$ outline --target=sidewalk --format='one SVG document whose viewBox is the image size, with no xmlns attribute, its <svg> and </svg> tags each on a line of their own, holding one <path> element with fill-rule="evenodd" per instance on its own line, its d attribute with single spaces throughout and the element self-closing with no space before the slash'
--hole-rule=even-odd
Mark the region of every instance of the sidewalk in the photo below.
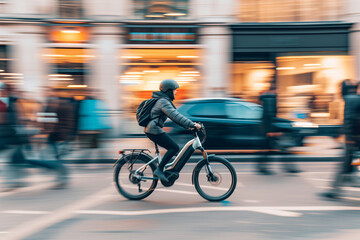
<svg viewBox="0 0 360 240">
<path fill-rule="evenodd" d="M 141 148 L 151 150 L 150 155 L 154 155 L 154 146 L 152 142 L 145 137 L 133 137 L 129 138 L 105 139 L 100 143 L 101 148 L 97 149 L 86 149 L 78 148 L 76 144 L 72 144 L 73 150 L 61 158 L 66 163 L 114 163 L 119 157 L 118 150 L 125 149 Z M 321 136 L 322 137 L 308 137 L 305 141 L 305 146 L 293 148 L 293 154 L 286 155 L 282 155 L 275 152 L 270 156 L 271 161 L 324 161 L 341 161 L 343 154 L 342 144 L 336 141 L 334 138 Z M 264 157 L 264 152 L 258 151 L 234 150 L 206 150 L 210 154 L 216 154 L 226 158 L 231 161 L 236 162 L 254 162 Z M 26 152 L 26 157 L 29 159 L 36 159 L 41 160 L 39 154 L 35 151 L 34 153 Z M 199 152 L 195 152 L 194 156 L 189 160 L 193 162 L 203 158 Z M 7 158 L 5 154 L 0 154 L 0 162 L 6 162 Z M 162 154 L 164 154 L 164 149 L 160 149 Z"/>
<path fill-rule="evenodd" d="M 76 149 L 62 158 L 67 163 L 114 163 L 119 157 L 118 151 L 122 149 L 145 148 L 151 151 L 150 155 L 153 155 L 154 151 L 154 146 L 152 142 L 146 138 L 137 138 L 134 137 L 130 138 L 108 139 L 102 141 L 101 145 L 101 149 L 94 150 L 88 149 Z M 286 155 L 282 155 L 275 153 L 269 157 L 274 161 L 341 161 L 343 153 L 342 144 L 336 141 L 333 137 L 310 137 L 305 140 L 305 146 L 301 147 L 292 148 L 294 154 Z M 261 152 L 234 150 L 222 150 L 218 151 L 214 150 L 207 150 L 209 154 L 215 153 L 224 157 L 234 162 L 253 162 L 264 156 Z M 197 151 L 194 156 L 189 161 L 196 161 L 202 157 Z M 165 150 L 161 149 L 163 155 Z"/>
</svg>

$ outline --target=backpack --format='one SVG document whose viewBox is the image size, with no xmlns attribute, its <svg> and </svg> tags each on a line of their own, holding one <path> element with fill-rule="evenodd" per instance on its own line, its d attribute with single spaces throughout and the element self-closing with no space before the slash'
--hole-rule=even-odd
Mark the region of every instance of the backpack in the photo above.
<svg viewBox="0 0 360 240">
<path fill-rule="evenodd" d="M 136 117 L 139 125 L 143 127 L 146 127 L 151 120 L 150 113 L 152 109 L 155 104 L 159 99 L 152 98 L 150 99 L 142 101 L 138 108 L 136 113 Z"/>
</svg>

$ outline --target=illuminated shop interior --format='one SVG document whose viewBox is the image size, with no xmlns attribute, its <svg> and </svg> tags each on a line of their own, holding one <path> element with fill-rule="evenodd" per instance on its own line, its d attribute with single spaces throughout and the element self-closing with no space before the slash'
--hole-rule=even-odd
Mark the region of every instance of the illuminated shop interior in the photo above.
<svg viewBox="0 0 360 240">
<path fill-rule="evenodd" d="M 310 119 L 315 122 L 323 124 L 341 124 L 342 120 L 343 102 L 341 95 L 341 82 L 345 79 L 349 79 L 354 80 L 355 74 L 353 59 L 351 56 L 343 55 L 320 55 L 318 56 L 289 56 L 277 57 L 276 78 L 276 89 L 278 96 L 278 116 L 290 119 Z M 274 77 L 275 71 L 274 64 L 269 62 L 255 62 L 251 63 L 239 62 L 233 63 L 233 90 L 232 95 L 246 99 L 253 102 L 259 102 L 258 98 L 262 92 L 269 91 L 270 83 Z"/>
<path fill-rule="evenodd" d="M 119 82 L 122 89 L 123 96 L 122 97 L 125 101 L 125 108 L 133 112 L 141 101 L 145 99 L 150 98 L 153 91 L 158 91 L 160 82 L 165 79 L 173 79 L 177 81 L 180 86 L 176 100 L 198 97 L 199 87 L 199 83 L 201 79 L 201 74 L 199 69 L 200 49 L 127 49 L 121 50 L 120 59 L 121 57 L 123 63 L 121 67 L 122 73 L 119 77 Z"/>
<path fill-rule="evenodd" d="M 88 84 L 89 64 L 95 57 L 92 50 L 88 49 L 80 48 L 49 48 L 44 50 L 44 54 L 42 55 L 48 64 L 50 64 L 50 72 L 47 77 L 48 79 L 48 86 L 56 88 L 86 88 Z"/>
</svg>

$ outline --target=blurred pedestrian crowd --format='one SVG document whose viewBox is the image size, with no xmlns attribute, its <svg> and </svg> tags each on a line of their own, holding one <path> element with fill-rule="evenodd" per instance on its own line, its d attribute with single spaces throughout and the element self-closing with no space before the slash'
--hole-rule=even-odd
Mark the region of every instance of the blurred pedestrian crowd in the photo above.
<svg viewBox="0 0 360 240">
<path fill-rule="evenodd" d="M 24 92 L 20 91 L 13 85 L 0 82 L 0 157 L 7 160 L 2 169 L 3 182 L 2 187 L 3 191 L 6 191 L 25 186 L 25 179 L 28 167 L 38 167 L 49 170 L 54 173 L 54 188 L 59 189 L 66 187 L 69 183 L 69 170 L 61 161 L 62 157 L 70 150 L 70 143 L 75 141 L 81 144 L 81 148 L 87 148 L 90 150 L 99 148 L 99 138 L 106 130 L 111 128 L 110 121 L 105 103 L 99 98 L 100 92 L 95 89 L 88 89 L 81 91 L 78 95 L 70 94 L 68 90 L 56 89 L 44 87 L 43 101 L 39 101 L 35 99 L 30 99 Z M 38 159 L 31 159 L 26 156 L 30 152 L 34 152 L 40 156 Z"/>
<path fill-rule="evenodd" d="M 70 151 L 74 142 L 87 151 L 83 151 L 88 157 L 92 154 L 98 154 L 97 159 L 102 158 L 99 152 L 100 144 L 99 140 L 103 133 L 112 128 L 106 104 L 98 97 L 102 94 L 96 89 L 85 89 L 75 94 L 67 90 L 44 87 L 42 101 L 31 98 L 24 92 L 20 91 L 13 85 L 0 82 L 0 159 L 5 159 L 6 164 L 2 164 L 0 171 L 3 182 L 1 188 L 3 192 L 26 186 L 27 168 L 32 167 L 39 167 L 54 174 L 54 189 L 62 189 L 69 185 L 70 177 L 69 169 L 63 164 L 62 157 Z M 343 132 L 345 136 L 344 159 L 339 168 L 330 191 L 322 194 L 322 196 L 335 198 L 340 195 L 341 186 L 349 182 L 355 182 L 353 178 L 356 167 L 360 165 L 360 161 L 356 162 L 360 157 L 360 88 L 357 82 L 345 79 L 340 86 L 342 96 L 345 103 Z M 283 131 L 273 124 L 277 118 L 278 102 L 275 84 L 271 84 L 270 89 L 259 96 L 259 101 L 263 107 L 262 123 L 269 143 L 268 149 L 280 149 L 284 154 L 293 144 L 286 139 L 288 133 Z M 270 167 L 268 152 L 256 165 L 258 173 L 268 175 L 274 174 Z M 298 173 L 302 171 L 293 163 L 285 163 L 283 168 L 286 173 Z M 39 157 L 30 159 L 27 155 L 29 152 L 36 153 Z"/>
</svg>

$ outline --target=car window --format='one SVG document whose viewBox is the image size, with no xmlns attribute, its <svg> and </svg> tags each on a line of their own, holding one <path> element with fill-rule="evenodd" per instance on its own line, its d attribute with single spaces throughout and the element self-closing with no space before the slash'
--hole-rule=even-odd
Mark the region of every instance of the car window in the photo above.
<svg viewBox="0 0 360 240">
<path fill-rule="evenodd" d="M 227 115 L 229 118 L 236 119 L 260 119 L 262 116 L 262 108 L 259 106 L 255 104 L 247 103 L 227 103 L 226 106 Z"/>
<path fill-rule="evenodd" d="M 226 114 L 225 105 L 224 103 L 198 103 L 190 109 L 189 109 L 188 113 L 193 116 L 199 117 L 218 118 L 226 118 Z"/>
<path fill-rule="evenodd" d="M 195 105 L 193 104 L 186 103 L 182 105 L 178 108 L 177 107 L 178 112 L 184 115 L 190 114 L 188 113 L 189 109 L 190 109 Z"/>
</svg>

